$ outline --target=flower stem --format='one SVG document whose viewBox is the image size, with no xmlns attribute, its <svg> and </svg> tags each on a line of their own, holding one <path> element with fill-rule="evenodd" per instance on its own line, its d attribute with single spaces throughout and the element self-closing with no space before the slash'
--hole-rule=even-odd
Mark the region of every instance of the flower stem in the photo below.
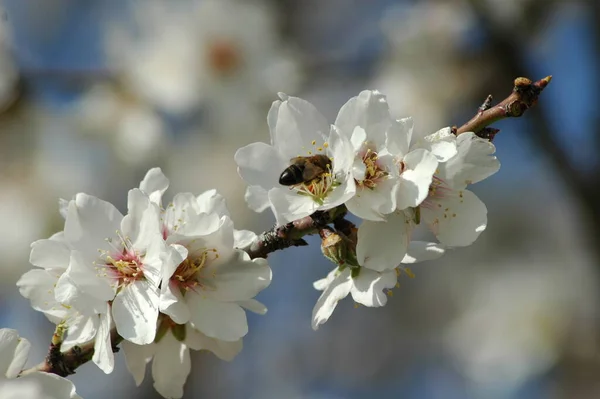
<svg viewBox="0 0 600 399">
<path fill-rule="evenodd" d="M 499 130 L 487 128 L 489 125 L 502 119 L 510 117 L 519 117 L 528 109 L 537 103 L 538 97 L 551 80 L 553 76 L 548 76 L 538 81 L 534 82 L 527 78 L 521 77 L 515 79 L 512 93 L 506 98 L 498 104 L 492 107 L 491 104 L 492 99 L 489 95 L 473 118 L 454 131 L 456 135 L 467 132 L 473 132 L 479 135 L 480 133 L 486 138 L 491 139 Z"/>
</svg>

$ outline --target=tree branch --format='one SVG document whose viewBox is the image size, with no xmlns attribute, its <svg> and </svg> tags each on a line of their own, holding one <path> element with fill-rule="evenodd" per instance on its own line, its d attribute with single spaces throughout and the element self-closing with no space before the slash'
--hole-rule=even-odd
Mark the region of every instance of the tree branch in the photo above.
<svg viewBox="0 0 600 399">
<path fill-rule="evenodd" d="M 248 247 L 243 249 L 249 254 L 252 259 L 257 258 L 266 258 L 269 253 L 279 250 L 294 246 L 305 246 L 309 244 L 301 237 L 308 235 L 317 234 L 321 228 L 338 220 L 344 218 L 347 212 L 346 206 L 342 205 L 327 211 L 318 211 L 313 214 L 281 226 L 276 226 L 258 236 L 257 240 Z"/>
<path fill-rule="evenodd" d="M 93 358 L 95 341 L 90 341 L 84 344 L 75 346 L 65 352 L 61 352 L 61 348 L 64 336 L 66 332 L 66 325 L 58 324 L 52 338 L 48 353 L 45 360 L 37 365 L 22 371 L 18 376 L 24 376 L 36 372 L 41 372 L 52 373 L 64 377 L 74 374 L 76 369 Z M 123 339 L 116 331 L 116 328 L 112 328 L 110 332 L 112 349 L 114 353 L 119 351 L 118 346 Z"/>
<path fill-rule="evenodd" d="M 498 131 L 497 129 L 489 130 L 485 130 L 490 124 L 509 117 L 521 117 L 525 111 L 537 103 L 538 97 L 551 80 L 552 76 L 548 76 L 534 83 L 529 79 L 521 77 L 515 79 L 512 93 L 505 99 L 495 106 L 491 107 L 492 98 L 490 94 L 473 118 L 456 130 L 457 135 L 467 132 L 473 132 L 479 135 L 482 131 L 484 137 L 491 139 Z"/>
</svg>

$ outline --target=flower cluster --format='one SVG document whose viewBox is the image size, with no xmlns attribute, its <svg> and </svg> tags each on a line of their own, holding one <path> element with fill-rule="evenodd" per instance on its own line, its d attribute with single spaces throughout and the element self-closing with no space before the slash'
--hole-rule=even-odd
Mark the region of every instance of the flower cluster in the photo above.
<svg viewBox="0 0 600 399">
<path fill-rule="evenodd" d="M 155 387 L 164 397 L 182 397 L 184 383 L 190 371 L 189 349 L 207 349 L 224 359 L 232 359 L 241 349 L 241 341 L 248 331 L 245 309 L 265 314 L 267 308 L 252 298 L 271 283 L 271 271 L 265 259 L 251 259 L 247 253 L 237 248 L 254 239 L 254 235 L 246 231 L 235 231 L 223 198 L 213 190 L 195 196 L 189 193 L 178 193 L 168 205 L 162 207 L 162 197 L 170 183 L 159 168 L 149 171 L 139 187 L 128 192 L 127 215 L 121 214 L 113 205 L 95 197 L 81 193 L 69 201 L 61 201 L 60 210 L 65 219 L 64 231 L 32 244 L 30 261 L 36 268 L 24 274 L 17 284 L 22 295 L 30 299 L 33 308 L 44 313 L 50 320 L 67 325 L 67 332 L 62 343 L 63 350 L 90 342 L 94 345 L 93 361 L 107 374 L 113 371 L 113 337 L 122 337 L 127 364 L 138 385 L 142 381 L 146 364 L 151 360 Z"/>
<path fill-rule="evenodd" d="M 385 290 L 395 287 L 402 265 L 440 257 L 446 248 L 470 245 L 486 227 L 487 213 L 485 205 L 466 187 L 490 176 L 500 168 L 493 144 L 471 132 L 456 136 L 448 127 L 428 135 L 413 130 L 412 118 L 397 120 L 391 117 L 386 97 L 377 91 L 364 91 L 342 106 L 334 123 L 330 125 L 313 105 L 302 99 L 280 94 L 281 100 L 274 102 L 268 115 L 271 143 L 254 143 L 239 149 L 235 155 L 239 173 L 248 185 L 245 199 L 254 211 L 272 210 L 278 223 L 282 224 L 343 205 L 364 222 L 358 227 L 334 232 L 337 244 L 345 249 L 333 251 L 343 256 L 331 255 L 330 235 L 322 242 L 336 267 L 325 279 L 315 282 L 315 288 L 323 292 L 313 312 L 313 325 L 315 329 L 329 318 L 339 300 L 351 294 L 355 301 L 366 306 L 383 306 L 387 300 Z M 412 241 L 413 230 L 425 224 L 438 239 L 438 243 Z"/>
<path fill-rule="evenodd" d="M 29 299 L 33 308 L 43 313 L 62 330 L 57 348 L 81 353 L 81 347 L 93 348 L 93 361 L 107 374 L 114 369 L 113 349 L 121 340 L 128 367 L 138 385 L 143 381 L 147 364 L 151 362 L 155 389 L 163 396 L 180 398 L 191 367 L 190 350 L 208 349 L 224 360 L 231 360 L 242 350 L 242 340 L 248 331 L 245 309 L 264 315 L 266 307 L 253 298 L 271 283 L 271 271 L 265 259 L 252 255 L 252 248 L 266 244 L 252 232 L 235 230 L 223 197 L 212 189 L 201 194 L 179 193 L 165 206 L 162 199 L 170 182 L 158 167 L 150 170 L 137 188 L 128 191 L 126 215 L 110 203 L 80 192 L 71 201 L 60 200 L 60 212 L 64 219 L 64 230 L 31 245 L 30 261 L 36 268 L 25 273 L 17 283 L 22 295 Z M 429 135 L 414 131 L 411 117 L 398 120 L 391 117 L 386 97 L 376 91 L 364 91 L 342 106 L 334 123 L 330 125 L 310 102 L 281 94 L 268 113 L 271 143 L 253 143 L 236 151 L 235 157 L 240 175 L 248 184 L 246 200 L 255 212 L 271 208 L 279 225 L 295 227 L 293 222 L 306 217 L 314 223 L 306 235 L 318 231 L 322 239 L 321 251 L 336 267 L 313 286 L 322 293 L 313 311 L 312 325 L 315 330 L 330 318 L 339 301 L 350 294 L 355 302 L 371 307 L 383 306 L 401 274 L 413 275 L 406 265 L 438 258 L 449 248 L 471 245 L 487 226 L 487 207 L 466 187 L 487 178 L 500 168 L 492 143 L 471 133 L 456 134 L 448 127 Z M 15 332 L 0 333 L 1 348 L 15 352 L 14 359 L 4 355 L 6 376 L 13 377 L 21 371 L 23 354 Z M 57 388 L 76 398 L 72 384 L 36 371 L 27 375 L 43 382 L 50 377 Z M 438 242 L 413 241 L 413 231 L 425 225 Z M 319 216 L 336 207 L 335 218 L 319 222 Z M 362 220 L 358 227 L 344 217 L 347 210 Z"/>
</svg>

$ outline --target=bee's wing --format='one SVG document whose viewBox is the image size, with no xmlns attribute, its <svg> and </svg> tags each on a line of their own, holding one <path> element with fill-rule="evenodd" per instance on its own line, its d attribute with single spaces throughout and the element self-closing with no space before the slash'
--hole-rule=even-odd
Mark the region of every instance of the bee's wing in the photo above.
<svg viewBox="0 0 600 399">
<path fill-rule="evenodd" d="M 325 169 L 324 169 L 320 166 L 310 162 L 306 162 L 305 165 L 303 172 L 303 179 L 304 181 L 308 181 L 313 179 L 317 177 L 321 174 L 325 172 Z"/>
</svg>

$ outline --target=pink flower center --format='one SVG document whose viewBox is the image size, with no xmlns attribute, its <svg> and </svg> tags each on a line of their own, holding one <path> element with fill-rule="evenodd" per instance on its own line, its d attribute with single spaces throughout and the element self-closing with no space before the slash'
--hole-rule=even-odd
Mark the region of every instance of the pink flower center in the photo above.
<svg viewBox="0 0 600 399">
<path fill-rule="evenodd" d="M 132 248 L 132 244 L 130 239 L 117 232 L 120 242 L 116 246 L 111 238 L 105 240 L 113 247 L 113 251 L 100 250 L 101 262 L 95 261 L 96 269 L 100 275 L 111 279 L 116 287 L 120 288 L 138 280 L 144 279 L 143 262 L 142 255 Z"/>
</svg>

